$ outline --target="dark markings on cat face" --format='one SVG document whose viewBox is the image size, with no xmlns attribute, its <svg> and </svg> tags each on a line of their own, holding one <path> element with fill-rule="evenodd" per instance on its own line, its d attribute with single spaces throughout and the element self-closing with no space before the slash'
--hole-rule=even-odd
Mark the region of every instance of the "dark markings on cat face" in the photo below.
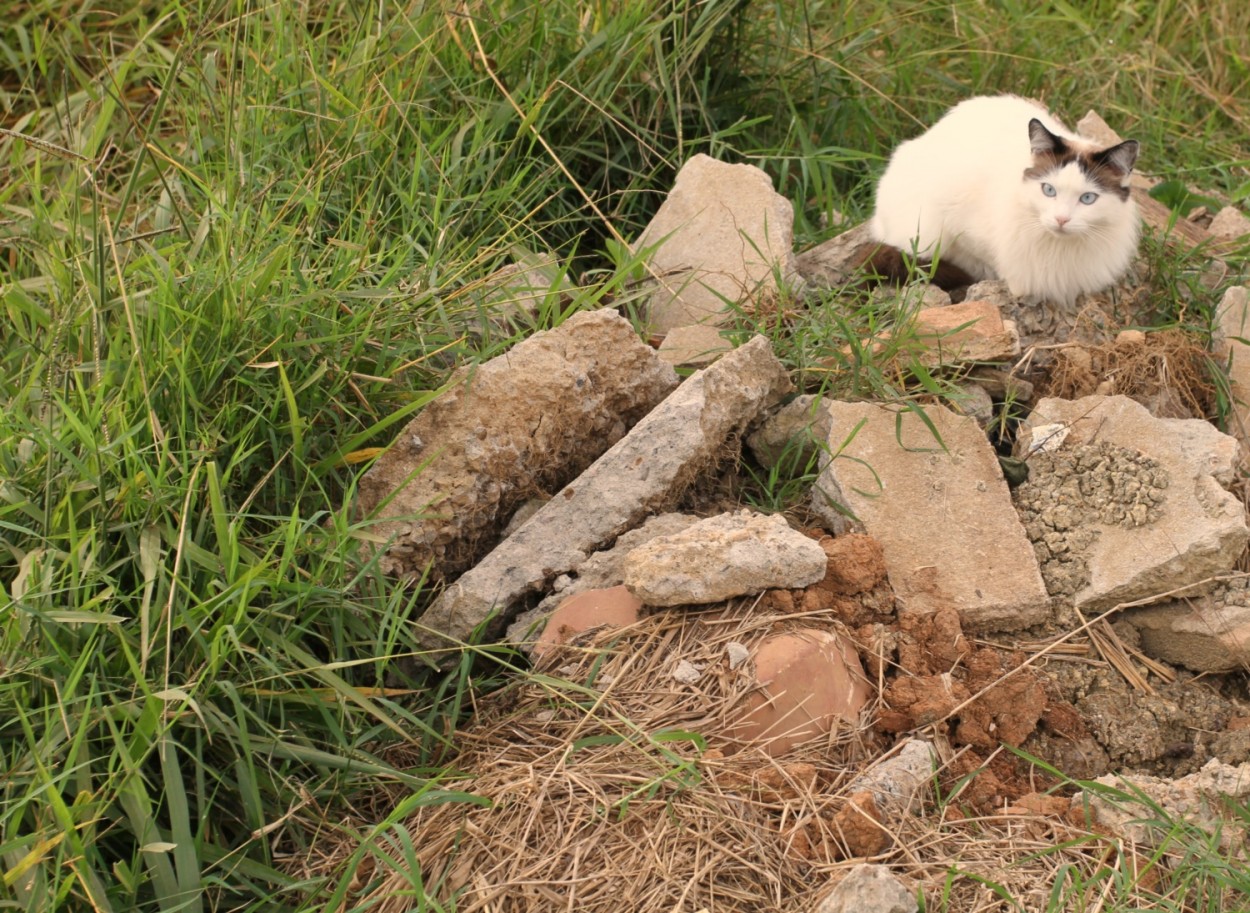
<svg viewBox="0 0 1250 913">
<path fill-rule="evenodd" d="M 1078 153 L 1062 138 L 1052 133 L 1037 119 L 1032 119 L 1029 124 L 1030 144 L 1034 159 L 1033 166 L 1025 170 L 1023 175 L 1025 179 L 1037 180 L 1069 164 L 1076 163 L 1083 173 L 1103 192 L 1116 195 L 1122 200 L 1127 200 L 1130 194 L 1129 188 L 1123 185 L 1123 181 L 1131 171 L 1140 150 L 1139 142 L 1130 140 L 1096 152 Z"/>
</svg>

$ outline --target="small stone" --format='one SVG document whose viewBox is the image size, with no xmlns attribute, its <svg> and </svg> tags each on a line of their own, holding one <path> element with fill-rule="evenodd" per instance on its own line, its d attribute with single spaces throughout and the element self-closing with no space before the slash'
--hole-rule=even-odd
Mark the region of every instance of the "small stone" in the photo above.
<svg viewBox="0 0 1250 913">
<path fill-rule="evenodd" d="M 731 642 L 726 645 L 726 652 L 728 656 L 729 666 L 730 670 L 736 670 L 742 666 L 750 657 L 750 651 L 746 646 L 738 642 Z"/>
<path fill-rule="evenodd" d="M 855 279 L 863 265 L 881 245 L 871 237 L 870 223 L 865 222 L 846 231 L 833 238 L 802 252 L 796 257 L 795 264 L 798 273 L 811 288 L 826 289 L 843 287 Z"/>
<path fill-rule="evenodd" d="M 862 790 L 872 793 L 877 807 L 888 815 L 898 814 L 910 808 L 918 801 L 922 792 L 932 785 L 935 767 L 935 752 L 932 744 L 918 739 L 909 739 L 897 753 L 880 761 L 853 780 L 849 787 L 852 792 Z"/>
<path fill-rule="evenodd" d="M 816 908 L 816 913 L 917 913 L 919 907 L 913 892 L 909 891 L 884 865 L 858 864 L 850 872 Z"/>
<path fill-rule="evenodd" d="M 678 662 L 672 674 L 673 678 L 680 683 L 690 685 L 696 683 L 702 676 L 703 670 L 702 666 L 683 659 Z"/>
<path fill-rule="evenodd" d="M 791 528 L 782 515 L 764 515 L 745 510 L 706 519 L 675 535 L 656 538 L 628 554 L 622 563 L 623 582 L 648 606 L 695 605 L 713 603 L 774 588 L 799 588 L 817 582 L 825 575 L 826 563 L 825 553 L 815 541 Z"/>
<path fill-rule="evenodd" d="M 1213 344 L 1214 352 L 1227 366 L 1232 401 L 1232 408 L 1228 417 L 1228 429 L 1241 443 L 1243 461 L 1250 452 L 1250 293 L 1245 286 L 1233 286 L 1226 290 L 1217 311 L 1217 332 Z"/>
<path fill-rule="evenodd" d="M 1236 241 L 1250 234 L 1250 219 L 1237 208 L 1229 206 L 1222 209 L 1215 216 L 1207 229 L 1217 240 L 1228 241 Z"/>
</svg>

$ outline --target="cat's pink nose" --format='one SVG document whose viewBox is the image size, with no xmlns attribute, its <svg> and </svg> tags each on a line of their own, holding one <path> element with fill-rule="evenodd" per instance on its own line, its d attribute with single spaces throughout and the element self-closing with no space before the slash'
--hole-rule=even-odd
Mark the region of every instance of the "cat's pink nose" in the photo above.
<svg viewBox="0 0 1250 913">
<path fill-rule="evenodd" d="M 1055 215 L 1055 219 L 1061 229 L 1063 227 L 1070 221 L 1070 216 Z"/>
</svg>

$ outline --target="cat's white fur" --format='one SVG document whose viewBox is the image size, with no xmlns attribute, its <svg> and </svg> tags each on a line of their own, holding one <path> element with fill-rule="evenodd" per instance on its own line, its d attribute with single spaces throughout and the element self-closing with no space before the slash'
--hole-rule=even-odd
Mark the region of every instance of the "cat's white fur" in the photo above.
<svg viewBox="0 0 1250 913">
<path fill-rule="evenodd" d="M 1139 221 L 1134 202 L 1095 184 L 1076 163 L 1069 163 L 1037 178 L 1023 174 L 1036 165 L 1029 121 L 1035 118 L 1078 153 L 1101 149 L 1098 144 L 1070 133 L 1039 105 L 1017 96 L 972 97 L 953 108 L 924 134 L 897 147 L 879 183 L 872 232 L 876 239 L 906 252 L 949 261 L 977 279 L 1002 278 L 1014 294 L 1030 301 L 1073 302 L 1080 293 L 1102 290 L 1123 276 L 1138 247 Z M 1131 171 L 1138 145 L 1130 142 L 1123 158 Z M 1081 203 L 1082 193 L 1098 193 L 1092 204 Z M 1053 186 L 1054 196 L 1047 196 L 1042 184 Z M 1129 173 L 1126 169 L 1120 186 L 1128 186 Z"/>
</svg>

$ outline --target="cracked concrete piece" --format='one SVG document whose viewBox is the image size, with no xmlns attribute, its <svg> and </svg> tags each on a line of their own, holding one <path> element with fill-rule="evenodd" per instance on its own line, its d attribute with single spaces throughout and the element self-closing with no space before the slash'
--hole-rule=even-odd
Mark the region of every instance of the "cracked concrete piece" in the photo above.
<svg viewBox="0 0 1250 913">
<path fill-rule="evenodd" d="M 656 538 L 626 554 L 621 566 L 624 584 L 647 605 L 664 607 L 714 603 L 775 588 L 797 589 L 817 582 L 825 576 L 827 559 L 824 551 L 816 541 L 790 527 L 783 516 L 744 511 L 707 518 L 678 533 Z"/>
<path fill-rule="evenodd" d="M 1047 398 L 1039 402 L 1017 439 L 1031 440 L 1030 425 L 1063 424 L 1070 429 L 1059 450 L 1029 457 L 1030 479 L 1016 490 L 1016 498 L 1049 583 L 1064 579 L 1078 609 L 1100 610 L 1131 601 L 1155 597 L 1231 570 L 1250 537 L 1243 506 L 1223 485 L 1233 482 L 1238 443 L 1201 419 L 1158 419 L 1127 396 L 1090 396 L 1075 401 Z"/>
<path fill-rule="evenodd" d="M 662 335 L 677 327 L 706 323 L 717 324 L 729 315 L 729 305 L 775 287 L 777 275 L 788 280 L 795 274 L 792 250 L 793 204 L 774 191 L 769 175 L 752 165 L 723 163 L 699 153 L 684 163 L 667 198 L 633 247 L 637 250 L 654 247 L 648 261 L 657 286 L 646 307 L 651 331 Z"/>
<path fill-rule="evenodd" d="M 448 389 L 427 405 L 360 480 L 356 507 L 361 515 L 378 515 L 369 530 L 372 542 L 385 543 L 377 564 L 384 574 L 417 578 L 430 566 L 436 579 L 453 576 L 473 564 L 499 536 L 512 513 L 537 491 L 558 489 L 574 478 L 677 386 L 678 377 L 636 334 L 628 321 L 607 308 L 575 314 L 555 329 L 535 334 L 497 358 L 457 373 Z"/>
<path fill-rule="evenodd" d="M 923 411 L 940 436 L 940 442 L 915 412 L 875 404 L 826 401 L 834 430 L 828 440 L 829 459 L 814 487 L 812 510 L 831 523 L 840 517 L 827 501 L 844 504 L 882 546 L 889 579 L 904 613 L 931 613 L 947 606 L 956 609 L 966 630 L 1017 630 L 1043 621 L 1050 616 L 1049 601 L 1033 551 L 1014 507 L 993 448 L 975 420 L 938 406 L 926 406 Z"/>
<path fill-rule="evenodd" d="M 760 335 L 693 375 L 582 474 L 554 496 L 530 520 L 448 588 L 420 620 L 422 625 L 454 641 L 462 641 L 488 621 L 488 634 L 507 623 L 524 597 L 547 587 L 556 577 L 577 568 L 593 553 L 652 514 L 670 508 L 692 480 L 722 459 L 729 442 L 744 432 L 762 411 L 774 405 L 792 389 L 786 369 L 776 358 L 767 339 Z"/>
<path fill-rule="evenodd" d="M 853 868 L 822 901 L 814 913 L 915 913 L 919 909 L 914 890 L 909 890 L 890 871 L 889 867 L 884 865 L 861 863 Z"/>
<path fill-rule="evenodd" d="M 732 348 L 732 344 L 722 336 L 716 327 L 707 325 L 692 325 L 672 328 L 666 335 L 658 350 L 660 359 L 674 366 L 694 366 L 699 367 L 709 364 Z"/>
</svg>

